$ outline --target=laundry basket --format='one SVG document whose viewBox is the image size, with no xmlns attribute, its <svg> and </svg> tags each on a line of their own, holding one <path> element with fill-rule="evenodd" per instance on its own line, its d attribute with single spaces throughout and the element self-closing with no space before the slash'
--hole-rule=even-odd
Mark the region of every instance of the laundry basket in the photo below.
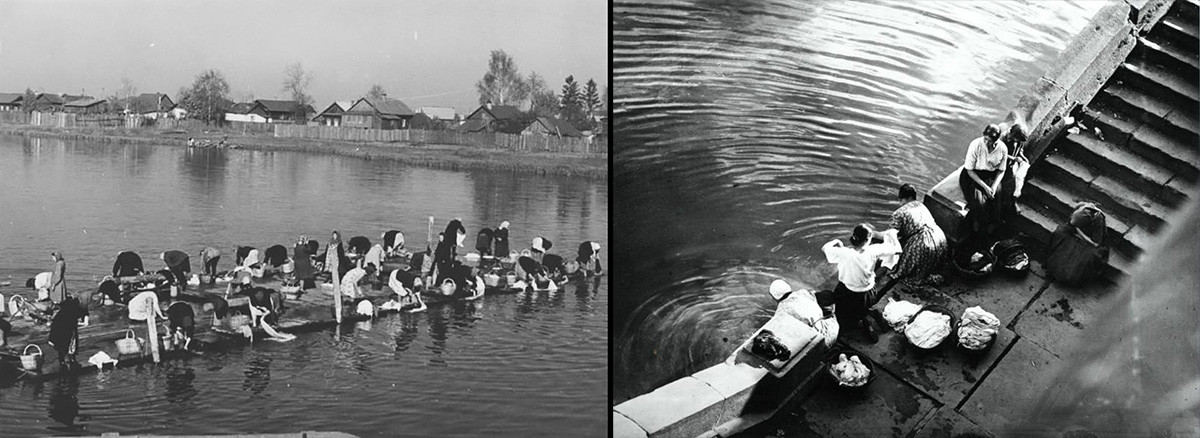
<svg viewBox="0 0 1200 438">
<path fill-rule="evenodd" d="M 40 371 L 43 361 L 43 355 L 39 346 L 35 344 L 30 344 L 25 347 L 21 356 L 20 357 L 23 368 L 29 371 Z M 29 351 L 30 347 L 37 349 L 36 353 L 30 354 Z"/>
</svg>

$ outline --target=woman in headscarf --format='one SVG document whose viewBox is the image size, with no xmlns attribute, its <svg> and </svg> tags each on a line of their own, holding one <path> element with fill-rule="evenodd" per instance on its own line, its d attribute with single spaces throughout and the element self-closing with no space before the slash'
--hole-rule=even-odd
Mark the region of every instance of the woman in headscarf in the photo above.
<svg viewBox="0 0 1200 438">
<path fill-rule="evenodd" d="M 305 235 L 301 235 L 293 248 L 293 256 L 294 268 L 293 275 L 301 282 L 300 286 L 303 291 L 316 286 L 314 280 L 315 272 L 312 263 L 311 254 L 309 250 L 308 240 Z"/>
<path fill-rule="evenodd" d="M 508 228 L 510 224 L 508 221 L 504 221 L 493 231 L 494 253 L 498 257 L 507 257 L 509 253 L 509 232 Z"/>
<path fill-rule="evenodd" d="M 185 290 L 188 277 L 190 274 L 190 260 L 188 254 L 182 251 L 172 250 L 160 253 L 161 258 L 174 278 L 173 284 L 178 285 L 180 290 Z"/>
<path fill-rule="evenodd" d="M 331 234 L 331 238 L 327 246 L 325 254 L 325 270 L 340 278 L 351 269 L 351 263 L 345 255 L 345 250 L 342 244 L 340 233 L 334 229 Z M 336 263 L 337 271 L 335 272 L 331 269 Z"/>
<path fill-rule="evenodd" d="M 449 222 L 437 247 L 434 254 L 433 267 L 436 272 L 435 278 L 436 284 L 441 284 L 444 278 L 448 276 L 452 267 L 457 263 L 457 247 L 463 246 L 466 234 L 466 230 L 458 219 L 454 219 Z"/>
<path fill-rule="evenodd" d="M 897 229 L 902 251 L 898 262 L 891 275 L 895 278 L 915 285 L 929 279 L 937 283 L 941 277 L 932 277 L 941 267 L 946 259 L 948 247 L 946 237 L 934 220 L 929 210 L 918 200 L 915 188 L 910 184 L 902 184 L 899 189 L 898 198 L 901 206 L 892 213 L 891 227 Z"/>
<path fill-rule="evenodd" d="M 119 253 L 113 266 L 112 273 L 113 277 L 124 277 L 140 275 L 144 270 L 143 262 L 140 256 L 134 252 L 130 251 L 124 251 Z"/>
<path fill-rule="evenodd" d="M 958 180 L 968 208 L 967 220 L 972 234 L 991 234 L 1000 217 L 1000 204 L 996 199 L 1000 189 L 1001 178 L 1006 170 L 1008 153 L 1005 144 L 1000 140 L 1001 132 L 999 126 L 992 124 L 985 127 L 982 137 L 977 138 L 969 144 L 963 169 Z"/>
<path fill-rule="evenodd" d="M 49 297 L 52 303 L 56 305 L 62 302 L 66 297 L 67 292 L 65 282 L 66 265 L 65 260 L 61 252 L 52 252 L 51 255 L 54 262 L 49 290 Z"/>
<path fill-rule="evenodd" d="M 382 234 L 384 248 L 385 248 L 387 257 L 392 257 L 399 256 L 404 248 L 405 240 L 404 236 L 399 230 L 389 230 Z"/>
</svg>

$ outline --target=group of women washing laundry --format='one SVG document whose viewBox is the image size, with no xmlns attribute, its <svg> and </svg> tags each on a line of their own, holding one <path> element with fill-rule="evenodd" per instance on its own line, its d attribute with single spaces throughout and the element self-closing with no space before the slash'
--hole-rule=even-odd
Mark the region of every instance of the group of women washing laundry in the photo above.
<svg viewBox="0 0 1200 438">
<path fill-rule="evenodd" d="M 420 294 L 467 299 L 479 298 L 490 283 L 483 277 L 503 272 L 510 281 L 506 287 L 539 290 L 556 289 L 555 282 L 572 275 L 593 275 L 601 273 L 598 242 L 581 242 L 578 257 L 564 264 L 562 257 L 550 252 L 553 242 L 541 236 L 532 239 L 530 247 L 520 252 L 509 250 L 509 221 L 502 222 L 495 229 L 483 228 L 477 234 L 475 252 L 461 258 L 478 261 L 472 266 L 461 262 L 458 251 L 465 246 L 466 227 L 456 218 L 421 252 L 406 251 L 404 234 L 397 230 L 384 231 L 378 244 L 361 235 L 343 243 L 339 231 L 333 231 L 324 252 L 317 254 L 321 244 L 301 234 L 290 250 L 282 245 L 273 245 L 260 252 L 257 248 L 241 245 L 233 249 L 234 267 L 226 272 L 218 270 L 223 253 L 211 245 L 199 251 L 202 273 L 193 276 L 189 254 L 175 249 L 158 254 L 165 268 L 149 271 L 140 256 L 131 250 L 118 253 L 110 275 L 103 278 L 97 289 L 69 295 L 65 286 L 66 264 L 61 252 L 52 253 L 54 269 L 30 279 L 26 286 L 38 289 L 38 300 L 22 300 L 15 313 L 49 322 L 51 345 L 62 348 L 60 359 L 72 358 L 78 328 L 89 325 L 89 309 L 100 301 L 127 306 L 131 321 L 147 321 L 158 317 L 169 321 L 169 330 L 187 344 L 194 332 L 195 313 L 189 304 L 176 300 L 164 309 L 158 301 L 186 290 L 189 285 L 214 284 L 218 279 L 229 282 L 224 295 L 210 296 L 204 310 L 214 312 L 214 326 L 229 315 L 229 300 L 241 296 L 247 297 L 250 310 L 249 327 L 260 326 L 273 338 L 287 338 L 270 327 L 277 322 L 284 301 L 282 291 L 254 285 L 254 279 L 281 273 L 283 288 L 299 294 L 316 287 L 317 279 L 339 278 L 341 295 L 350 300 L 359 313 L 373 313 L 380 309 L 419 312 L 427 308 Z M 360 285 L 364 283 L 385 284 L 392 290 L 385 303 L 370 302 Z M 384 261 L 394 262 L 393 267 L 407 264 L 408 268 L 385 270 Z M 10 325 L 0 317 L 0 327 L 6 334 Z"/>
<path fill-rule="evenodd" d="M 871 342 L 876 342 L 882 326 L 879 316 L 870 310 L 888 291 L 898 284 L 913 286 L 937 285 L 943 281 L 942 270 L 950 261 L 950 248 L 946 236 L 924 204 L 919 201 L 915 187 L 910 184 L 901 184 L 897 193 L 899 206 L 891 215 L 889 228 L 881 232 L 869 224 L 859 224 L 852 229 L 847 244 L 840 239 L 831 240 L 821 247 L 827 262 L 836 265 L 838 283 L 832 291 L 795 291 L 783 279 L 771 284 L 770 293 L 780 303 L 777 311 L 789 313 L 823 333 L 831 346 L 843 329 L 861 328 Z M 969 210 L 965 221 L 967 233 L 958 252 L 970 254 L 1010 231 L 1007 226 L 1017 213 L 1015 199 L 1019 197 L 1029 163 L 1022 150 L 1027 137 L 1020 123 L 1005 127 L 990 124 L 984 128 L 983 135 L 969 143 L 959 181 Z"/>
</svg>

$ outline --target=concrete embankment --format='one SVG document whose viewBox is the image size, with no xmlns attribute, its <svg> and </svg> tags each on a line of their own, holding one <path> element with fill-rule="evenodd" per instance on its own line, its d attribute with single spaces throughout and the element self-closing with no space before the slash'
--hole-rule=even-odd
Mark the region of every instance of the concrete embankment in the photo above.
<svg viewBox="0 0 1200 438">
<path fill-rule="evenodd" d="M 216 142 L 223 140 L 241 149 L 269 151 L 288 151 L 330 154 L 368 159 L 390 160 L 406 164 L 439 169 L 460 171 L 475 170 L 497 170 L 548 175 L 579 177 L 604 181 L 608 176 L 608 155 L 531 152 L 518 152 L 500 149 L 487 149 L 468 146 L 396 143 L 350 142 L 289 138 L 277 138 L 267 135 L 237 135 L 219 131 L 208 133 L 194 133 L 148 130 L 61 129 L 19 125 L 0 125 L 0 134 L 82 140 L 97 142 L 185 146 L 189 137 Z"/>
</svg>

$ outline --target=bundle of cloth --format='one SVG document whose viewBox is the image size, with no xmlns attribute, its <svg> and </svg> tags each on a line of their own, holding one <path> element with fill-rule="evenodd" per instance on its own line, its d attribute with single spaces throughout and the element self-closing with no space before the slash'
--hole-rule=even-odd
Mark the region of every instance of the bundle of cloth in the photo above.
<svg viewBox="0 0 1200 438">
<path fill-rule="evenodd" d="M 990 250 L 996 260 L 996 264 L 1007 270 L 1016 272 L 1025 271 L 1028 267 L 1029 261 L 1025 246 L 1015 239 L 1008 239 L 999 241 L 992 245 Z"/>
<path fill-rule="evenodd" d="M 865 365 L 861 361 L 857 355 L 853 355 L 848 358 L 846 354 L 839 354 L 838 362 L 830 366 L 830 372 L 838 382 L 840 386 L 854 387 L 858 387 L 866 384 L 871 370 Z"/>
<path fill-rule="evenodd" d="M 938 312 L 926 310 L 918 313 L 913 319 L 905 328 L 904 331 L 906 338 L 915 346 L 926 349 L 933 348 L 942 342 L 951 333 L 951 316 Z"/>
<path fill-rule="evenodd" d="M 905 300 L 897 301 L 888 296 L 888 302 L 885 306 L 883 312 L 883 317 L 888 324 L 897 332 L 904 331 L 905 327 L 912 318 L 921 308 L 921 306 Z"/>
<path fill-rule="evenodd" d="M 984 310 L 979 305 L 965 310 L 962 315 L 958 330 L 958 336 L 959 344 L 968 349 L 975 350 L 983 349 L 995 337 L 1000 326 L 1000 322 L 996 316 Z"/>
<path fill-rule="evenodd" d="M 764 358 L 770 360 L 774 360 L 787 361 L 791 356 L 791 351 L 769 330 L 763 329 L 753 340 L 751 346 L 751 352 Z"/>
</svg>

